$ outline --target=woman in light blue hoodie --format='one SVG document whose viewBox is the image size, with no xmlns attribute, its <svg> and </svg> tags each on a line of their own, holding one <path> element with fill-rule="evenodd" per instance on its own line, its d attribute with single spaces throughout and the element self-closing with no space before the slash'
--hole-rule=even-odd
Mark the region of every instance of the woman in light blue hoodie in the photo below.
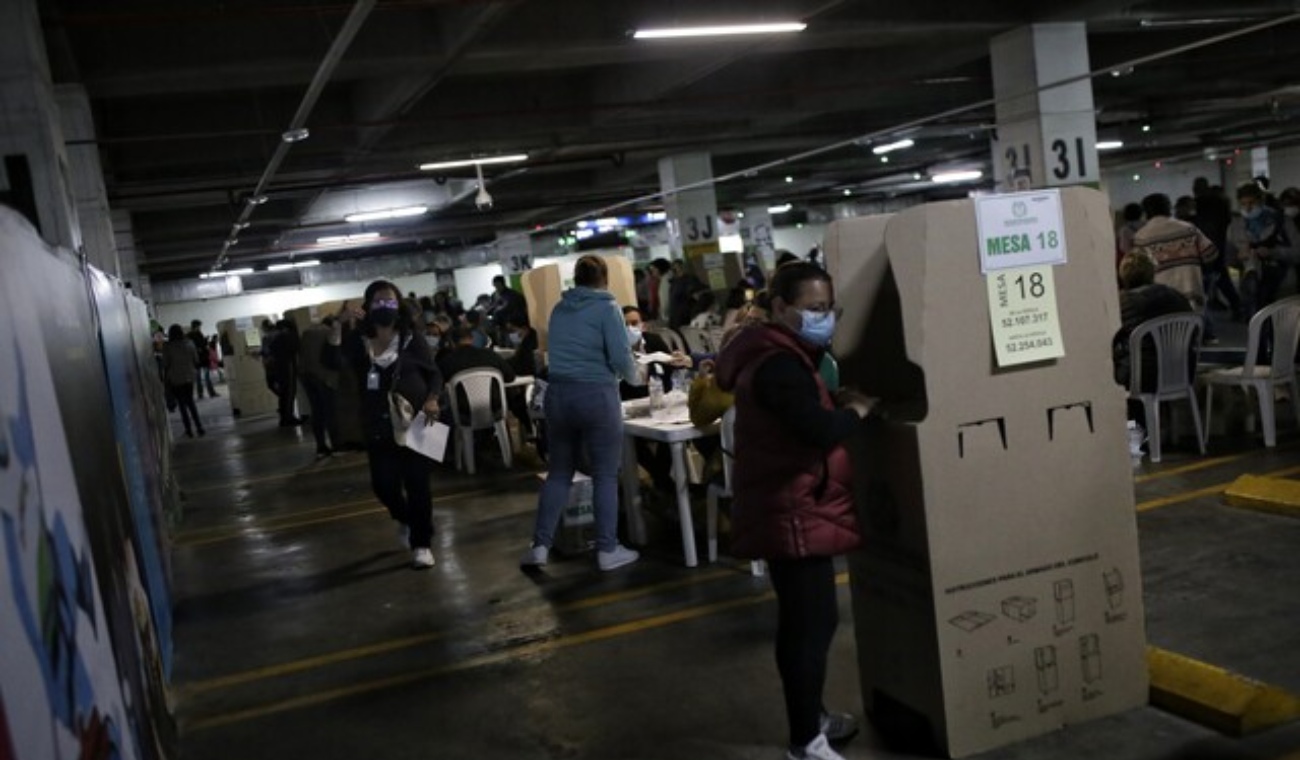
<svg viewBox="0 0 1300 760">
<path fill-rule="evenodd" d="M 623 452 L 623 427 L 618 380 L 640 381 L 620 307 L 607 289 L 608 271 L 605 262 L 597 256 L 583 256 L 575 266 L 575 287 L 565 292 L 551 314 L 548 332 L 549 381 L 544 403 L 550 450 L 548 477 L 541 491 L 532 546 L 521 561 L 523 568 L 545 566 L 563 510 L 567 502 L 581 446 L 587 454 L 593 486 L 599 569 L 611 570 L 637 561 L 638 553 L 617 543 L 618 505 L 618 474 Z"/>
</svg>

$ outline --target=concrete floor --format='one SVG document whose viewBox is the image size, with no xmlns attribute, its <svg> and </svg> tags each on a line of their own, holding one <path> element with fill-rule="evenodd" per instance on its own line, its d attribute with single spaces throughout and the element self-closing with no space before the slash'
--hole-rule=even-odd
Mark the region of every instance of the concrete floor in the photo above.
<svg viewBox="0 0 1300 760">
<path fill-rule="evenodd" d="M 210 436 L 194 441 L 179 438 L 176 460 L 188 503 L 174 558 L 177 629 L 177 704 L 184 760 L 313 758 L 734 759 L 782 757 L 786 726 L 771 651 L 775 612 L 766 583 L 735 563 L 685 569 L 674 526 L 655 525 L 643 561 L 624 571 L 601 575 L 586 558 L 553 563 L 544 574 L 524 575 L 515 562 L 529 539 L 537 489 L 533 468 L 488 466 L 476 478 L 440 470 L 434 481 L 437 568 L 413 572 L 389 521 L 369 492 L 364 455 L 349 454 L 316 464 L 309 432 L 277 429 L 272 420 L 231 423 L 225 398 L 199 402 Z M 1300 692 L 1300 521 L 1225 508 L 1209 490 L 1245 473 L 1270 473 L 1300 464 L 1300 437 L 1288 427 L 1276 451 L 1265 451 L 1256 438 L 1215 445 L 1208 460 L 1171 446 L 1163 464 L 1137 472 L 1137 499 L 1150 509 L 1139 514 L 1151 643 Z M 982 756 L 996 760 L 1222 758 L 1279 760 L 1300 748 L 1300 723 L 1244 740 L 1232 739 L 1148 707 Z M 851 616 L 845 589 L 841 596 L 843 624 L 835 642 L 826 702 L 860 714 Z M 867 730 L 844 752 L 848 758 L 896 758 Z"/>
</svg>

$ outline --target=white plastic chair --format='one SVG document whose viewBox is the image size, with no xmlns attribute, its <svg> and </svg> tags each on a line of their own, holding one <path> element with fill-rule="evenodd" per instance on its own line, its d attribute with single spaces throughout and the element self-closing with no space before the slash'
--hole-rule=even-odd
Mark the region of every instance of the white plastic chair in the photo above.
<svg viewBox="0 0 1300 760">
<path fill-rule="evenodd" d="M 671 351 L 680 351 L 684 353 L 687 351 L 685 343 L 679 334 L 675 331 L 669 328 L 663 328 L 646 332 L 652 333 L 660 337 L 668 346 Z"/>
<path fill-rule="evenodd" d="M 1238 367 L 1213 371 L 1204 375 L 1207 386 L 1206 411 L 1206 439 L 1210 428 L 1213 394 L 1215 385 L 1240 387 L 1248 396 L 1252 388 L 1257 394 L 1265 445 L 1270 448 L 1276 446 L 1275 392 L 1278 387 L 1291 386 L 1291 405 L 1300 425 L 1300 395 L 1297 391 L 1296 365 L 1297 343 L 1300 338 L 1300 296 L 1292 296 L 1259 310 L 1250 320 L 1245 365 Z M 1271 363 L 1267 366 L 1260 366 L 1258 353 L 1265 325 L 1271 322 L 1273 330 Z"/>
<path fill-rule="evenodd" d="M 472 475 L 476 472 L 474 457 L 474 433 L 479 430 L 494 430 L 506 467 L 512 466 L 512 449 L 506 419 L 505 383 L 500 371 L 492 369 L 477 369 L 461 372 L 452 377 L 448 386 L 448 394 L 456 434 L 457 452 L 457 466 Z M 468 411 L 462 408 L 461 399 L 462 392 L 468 404 Z M 493 408 L 493 398 L 497 401 L 497 409 Z"/>
<path fill-rule="evenodd" d="M 723 456 L 723 482 L 719 484 L 715 482 L 709 485 L 707 495 L 707 513 L 706 517 L 707 531 L 708 557 L 709 562 L 715 562 L 717 558 L 717 538 L 719 518 L 718 513 L 718 503 L 720 498 L 733 498 L 732 481 L 734 466 L 735 420 L 736 411 L 734 406 L 724 413 L 721 423 L 721 448 Z M 753 560 L 751 564 L 751 575 L 756 576 L 764 576 L 765 568 L 762 560 Z"/>
<path fill-rule="evenodd" d="M 685 342 L 689 351 L 696 353 L 713 353 L 715 349 L 708 331 L 700 328 L 685 326 L 679 330 Z"/>
<path fill-rule="evenodd" d="M 1129 398 L 1141 402 L 1144 409 L 1150 444 L 1151 462 L 1161 462 L 1161 441 L 1160 403 L 1167 401 L 1186 400 L 1190 408 L 1201 454 L 1205 454 L 1205 440 L 1196 399 L 1193 374 L 1203 326 L 1202 316 L 1189 313 L 1164 316 L 1143 322 L 1134 329 L 1129 338 L 1129 352 L 1131 368 Z M 1149 338 L 1154 345 L 1157 361 L 1155 392 L 1148 393 L 1142 392 L 1142 343 Z"/>
</svg>

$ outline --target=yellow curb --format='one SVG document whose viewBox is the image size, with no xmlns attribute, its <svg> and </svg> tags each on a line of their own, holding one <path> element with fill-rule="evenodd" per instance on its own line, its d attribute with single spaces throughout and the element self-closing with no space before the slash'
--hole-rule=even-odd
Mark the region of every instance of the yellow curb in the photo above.
<svg viewBox="0 0 1300 760">
<path fill-rule="evenodd" d="M 1300 481 L 1247 475 L 1242 475 L 1224 491 L 1225 502 L 1231 506 L 1287 516 L 1300 517 Z"/>
<path fill-rule="evenodd" d="M 1192 721 L 1235 737 L 1250 735 L 1300 719 L 1300 698 L 1281 689 L 1237 675 L 1223 669 L 1154 647 L 1148 647 L 1147 657 L 1151 680 L 1150 694 L 1153 705 Z"/>
</svg>

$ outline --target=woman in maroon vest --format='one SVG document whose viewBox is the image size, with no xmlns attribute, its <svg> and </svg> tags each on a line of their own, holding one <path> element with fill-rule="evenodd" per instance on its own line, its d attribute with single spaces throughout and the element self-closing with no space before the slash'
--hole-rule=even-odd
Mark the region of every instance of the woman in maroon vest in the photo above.
<svg viewBox="0 0 1300 760">
<path fill-rule="evenodd" d="M 736 394 L 736 429 L 732 553 L 738 557 L 767 560 L 779 607 L 776 655 L 782 681 L 790 729 L 789 759 L 843 760 L 830 744 L 849 740 L 858 730 L 852 715 L 826 712 L 821 702 L 830 644 L 839 620 L 833 557 L 859 547 L 861 540 L 851 493 L 851 463 L 843 445 L 870 411 L 871 401 L 847 390 L 833 399 L 817 369 L 834 332 L 836 315 L 832 278 L 817 266 L 798 261 L 778 268 L 771 286 L 771 321 L 742 329 L 720 353 L 717 370 L 719 386 Z"/>
</svg>

